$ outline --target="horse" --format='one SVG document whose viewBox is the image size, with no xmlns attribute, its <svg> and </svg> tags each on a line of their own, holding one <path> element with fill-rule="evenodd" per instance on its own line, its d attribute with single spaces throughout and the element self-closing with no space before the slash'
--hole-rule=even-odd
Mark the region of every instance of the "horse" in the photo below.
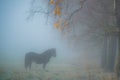
<svg viewBox="0 0 120 80">
<path fill-rule="evenodd" d="M 43 64 L 42 68 L 43 67 L 44 70 L 47 64 L 50 60 L 51 57 L 56 57 L 56 49 L 54 48 L 51 49 L 49 49 L 40 54 L 39 54 L 35 52 L 30 52 L 26 53 L 25 58 L 25 66 L 26 70 L 27 68 L 31 69 L 32 62 L 35 62 L 37 64 Z"/>
</svg>

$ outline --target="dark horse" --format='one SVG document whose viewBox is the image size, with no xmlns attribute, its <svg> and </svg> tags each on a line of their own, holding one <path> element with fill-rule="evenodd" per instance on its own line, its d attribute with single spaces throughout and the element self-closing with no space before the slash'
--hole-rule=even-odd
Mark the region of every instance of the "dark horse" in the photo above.
<svg viewBox="0 0 120 80">
<path fill-rule="evenodd" d="M 43 64 L 43 69 L 45 69 L 46 65 L 49 61 L 52 56 L 55 57 L 56 57 L 56 49 L 54 48 L 50 49 L 48 49 L 48 50 L 40 54 L 33 52 L 28 52 L 25 56 L 25 66 L 26 70 L 27 68 L 31 69 L 32 62 L 35 62 L 37 64 Z"/>
</svg>

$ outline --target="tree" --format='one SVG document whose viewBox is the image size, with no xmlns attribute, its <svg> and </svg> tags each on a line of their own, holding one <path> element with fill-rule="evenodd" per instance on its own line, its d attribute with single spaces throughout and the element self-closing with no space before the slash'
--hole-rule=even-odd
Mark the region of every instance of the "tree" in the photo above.
<svg viewBox="0 0 120 80">
<path fill-rule="evenodd" d="M 43 7 L 41 6 L 38 8 L 37 9 L 32 7 L 30 10 L 30 16 L 35 14 L 38 13 L 42 13 L 47 15 L 47 17 L 54 16 L 55 16 L 53 23 L 55 28 L 59 30 L 64 35 L 68 38 L 74 39 L 73 42 L 74 40 L 77 44 L 76 40 L 77 41 L 85 38 L 82 38 L 87 36 L 86 40 L 93 39 L 97 39 L 101 41 L 101 38 L 104 33 L 109 32 L 116 30 L 115 23 L 115 17 L 113 13 L 114 13 L 113 6 L 113 1 L 111 0 L 92 0 L 45 0 L 46 4 L 48 4 L 48 9 L 46 10 L 41 8 Z M 32 5 L 35 4 L 36 1 L 43 1 L 41 0 L 32 0 Z M 84 30 L 82 33 L 81 30 Z M 88 38 L 89 36 L 89 39 Z"/>
<path fill-rule="evenodd" d="M 72 45 L 74 48 L 75 49 L 80 50 L 80 47 L 82 43 L 84 43 L 86 44 L 81 46 L 84 47 L 81 49 L 91 48 L 92 45 L 92 47 L 96 47 L 96 46 L 102 49 L 104 38 L 106 33 L 111 33 L 117 31 L 118 29 L 116 26 L 116 18 L 114 14 L 114 1 L 112 0 L 44 0 L 46 3 L 48 7 L 48 9 L 47 10 L 43 9 L 42 10 L 42 6 L 37 9 L 32 7 L 30 10 L 30 14 L 35 14 L 42 13 L 46 15 L 47 17 L 47 22 L 49 21 L 48 18 L 50 17 L 54 18 L 53 21 L 53 25 L 56 29 L 60 31 L 63 36 L 67 39 L 68 43 Z M 44 1 L 42 0 L 32 0 L 32 5 L 35 4 L 35 1 Z"/>
</svg>

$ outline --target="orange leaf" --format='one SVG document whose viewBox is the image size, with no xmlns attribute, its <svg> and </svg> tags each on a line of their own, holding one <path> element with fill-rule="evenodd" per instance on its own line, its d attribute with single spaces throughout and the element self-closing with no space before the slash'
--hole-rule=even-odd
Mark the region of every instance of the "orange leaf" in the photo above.
<svg viewBox="0 0 120 80">
<path fill-rule="evenodd" d="M 54 23 L 54 27 L 57 28 L 59 27 L 59 25 L 56 21 L 56 23 Z"/>
<path fill-rule="evenodd" d="M 54 11 L 54 15 L 55 15 L 58 16 L 56 15 L 60 16 L 61 14 L 61 10 L 59 6 L 56 6 Z"/>
<path fill-rule="evenodd" d="M 60 18 L 58 21 L 54 23 L 54 27 L 60 30 L 61 32 L 63 29 L 62 25 L 61 27 L 62 20 Z"/>
<path fill-rule="evenodd" d="M 60 26 L 60 21 L 56 21 L 58 22 L 54 23 L 54 27 L 58 29 Z"/>
<path fill-rule="evenodd" d="M 54 0 L 50 0 L 50 4 L 54 4 L 55 3 Z"/>
</svg>

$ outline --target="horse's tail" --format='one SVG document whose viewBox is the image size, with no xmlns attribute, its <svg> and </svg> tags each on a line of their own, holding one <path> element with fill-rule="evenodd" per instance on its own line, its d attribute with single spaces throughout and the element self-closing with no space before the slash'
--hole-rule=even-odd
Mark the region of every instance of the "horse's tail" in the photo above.
<svg viewBox="0 0 120 80">
<path fill-rule="evenodd" d="M 26 70 L 28 66 L 29 68 L 31 65 L 30 66 L 31 62 L 29 61 L 31 61 L 30 57 L 31 57 L 29 53 L 28 52 L 25 56 L 25 65 L 24 63 Z"/>
<path fill-rule="evenodd" d="M 25 56 L 25 64 L 24 65 L 26 69 L 27 67 L 27 53 Z"/>
</svg>

